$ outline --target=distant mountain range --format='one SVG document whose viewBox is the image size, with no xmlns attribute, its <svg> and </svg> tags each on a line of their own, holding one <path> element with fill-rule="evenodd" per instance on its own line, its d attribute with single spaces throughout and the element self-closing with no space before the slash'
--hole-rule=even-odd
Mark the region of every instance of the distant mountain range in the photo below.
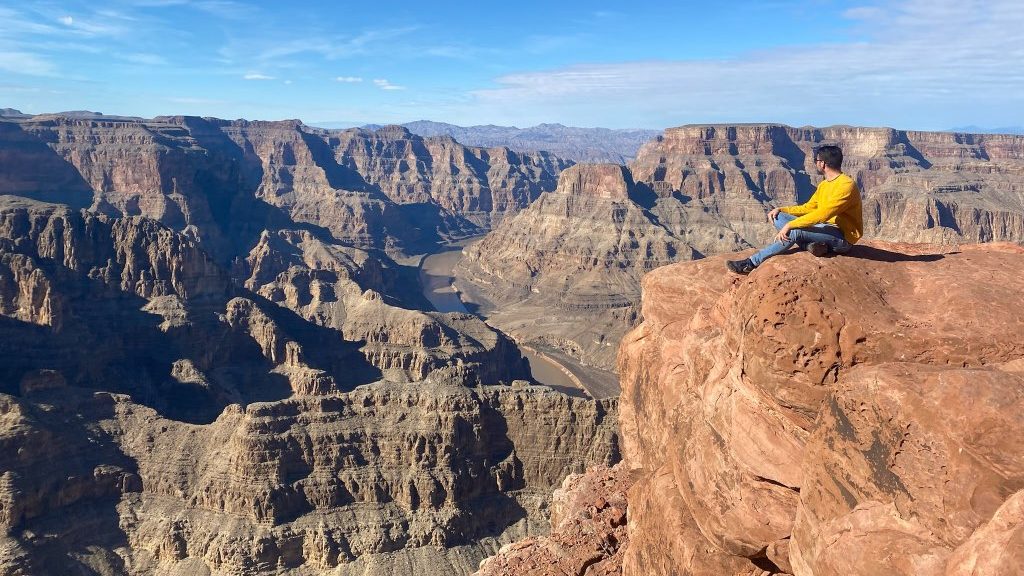
<svg viewBox="0 0 1024 576">
<path fill-rule="evenodd" d="M 610 162 L 624 164 L 634 158 L 640 146 L 660 134 L 660 130 L 590 128 L 570 127 L 559 124 L 542 124 L 527 128 L 491 125 L 480 125 L 466 127 L 445 123 L 422 120 L 403 124 L 412 133 L 425 137 L 448 135 L 464 145 L 487 147 L 504 146 L 519 152 L 548 151 L 560 157 L 578 162 Z M 367 125 L 366 128 L 377 129 L 379 125 Z"/>
<path fill-rule="evenodd" d="M 991 128 L 987 128 L 974 125 L 964 126 L 951 128 L 947 131 L 953 132 L 964 133 L 989 134 L 1024 134 L 1024 126 L 1010 126 Z"/>
</svg>

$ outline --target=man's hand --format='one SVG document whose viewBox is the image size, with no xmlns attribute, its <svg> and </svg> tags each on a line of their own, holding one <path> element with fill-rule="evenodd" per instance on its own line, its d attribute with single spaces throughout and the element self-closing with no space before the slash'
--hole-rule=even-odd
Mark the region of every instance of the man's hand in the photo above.
<svg viewBox="0 0 1024 576">
<path fill-rule="evenodd" d="M 768 213 L 767 217 L 769 222 L 773 223 L 780 212 L 782 210 L 779 208 L 774 208 Z"/>
<path fill-rule="evenodd" d="M 775 238 L 776 241 L 785 242 L 790 242 L 788 235 L 790 228 L 787 223 L 779 232 Z"/>
</svg>

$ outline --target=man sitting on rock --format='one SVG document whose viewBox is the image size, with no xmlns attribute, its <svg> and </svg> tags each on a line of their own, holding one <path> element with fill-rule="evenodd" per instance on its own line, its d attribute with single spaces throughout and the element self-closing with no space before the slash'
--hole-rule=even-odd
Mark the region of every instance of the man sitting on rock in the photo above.
<svg viewBox="0 0 1024 576">
<path fill-rule="evenodd" d="M 809 200 L 804 204 L 773 209 L 768 214 L 768 220 L 773 223 L 778 232 L 773 242 L 747 259 L 727 262 L 728 269 L 739 274 L 748 274 L 768 258 L 785 251 L 795 244 L 819 257 L 832 252 L 839 254 L 847 252 L 862 236 L 863 225 L 860 192 L 856 183 L 841 170 L 843 155 L 839 146 L 827 145 L 816 149 L 814 159 L 816 170 L 824 179 Z"/>
</svg>

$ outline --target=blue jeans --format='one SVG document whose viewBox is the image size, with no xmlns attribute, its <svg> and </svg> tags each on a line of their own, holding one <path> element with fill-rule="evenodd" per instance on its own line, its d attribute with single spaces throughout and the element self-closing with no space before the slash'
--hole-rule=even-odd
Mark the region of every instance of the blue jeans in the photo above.
<svg viewBox="0 0 1024 576">
<path fill-rule="evenodd" d="M 795 244 L 804 250 L 811 242 L 820 242 L 828 246 L 832 252 L 843 254 L 852 247 L 845 239 L 842 232 L 838 227 L 827 224 L 818 224 L 807 228 L 795 228 L 790 230 L 788 234 L 791 242 L 783 242 L 776 240 L 750 257 L 750 261 L 756 266 L 760 265 L 764 260 L 787 250 Z M 780 211 L 773 223 L 777 231 L 781 230 L 785 224 L 795 219 L 795 216 Z"/>
</svg>

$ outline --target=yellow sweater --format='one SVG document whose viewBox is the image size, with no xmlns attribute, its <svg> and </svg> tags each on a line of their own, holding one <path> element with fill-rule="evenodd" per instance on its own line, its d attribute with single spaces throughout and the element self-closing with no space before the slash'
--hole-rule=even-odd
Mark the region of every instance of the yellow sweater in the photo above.
<svg viewBox="0 0 1024 576">
<path fill-rule="evenodd" d="M 854 244 L 861 238 L 863 231 L 862 204 L 859 190 L 855 182 L 844 172 L 830 181 L 826 180 L 821 182 L 812 196 L 805 204 L 783 207 L 781 211 L 799 217 L 789 223 L 790 228 L 805 228 L 817 224 L 826 223 L 834 225 L 841 229 L 845 238 L 850 244 Z"/>
</svg>

